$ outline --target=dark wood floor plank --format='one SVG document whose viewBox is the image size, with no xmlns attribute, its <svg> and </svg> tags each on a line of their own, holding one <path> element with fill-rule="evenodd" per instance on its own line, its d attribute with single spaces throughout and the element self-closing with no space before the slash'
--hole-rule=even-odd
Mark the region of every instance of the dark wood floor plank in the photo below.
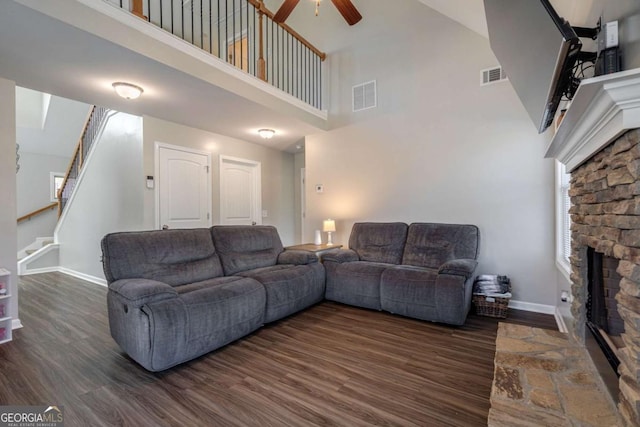
<svg viewBox="0 0 640 427">
<path fill-rule="evenodd" d="M 24 276 L 20 281 L 20 315 L 24 328 L 14 331 L 14 341 L 0 346 L 0 404 L 31 405 L 65 405 L 66 426 L 315 426 L 320 425 L 343 426 L 483 426 L 487 420 L 498 319 L 470 315 L 464 327 L 447 326 L 329 302 L 325 302 L 263 328 L 246 337 L 197 359 L 160 373 L 148 373 L 125 355 L 110 337 L 106 306 L 106 289 L 59 273 Z M 553 316 L 512 310 L 507 321 L 540 327 L 555 328 Z"/>
</svg>

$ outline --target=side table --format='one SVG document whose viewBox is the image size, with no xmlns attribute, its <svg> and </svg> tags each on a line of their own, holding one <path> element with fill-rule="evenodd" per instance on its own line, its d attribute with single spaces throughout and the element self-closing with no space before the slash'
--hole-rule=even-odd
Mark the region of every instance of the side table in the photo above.
<svg viewBox="0 0 640 427">
<path fill-rule="evenodd" d="M 312 252 L 319 258 L 324 254 L 331 251 L 341 249 L 343 245 L 333 244 L 335 245 L 320 244 L 322 245 L 316 245 L 312 243 L 308 243 L 304 244 L 296 245 L 285 247 L 285 249 L 290 250 L 301 250 L 308 251 Z"/>
</svg>

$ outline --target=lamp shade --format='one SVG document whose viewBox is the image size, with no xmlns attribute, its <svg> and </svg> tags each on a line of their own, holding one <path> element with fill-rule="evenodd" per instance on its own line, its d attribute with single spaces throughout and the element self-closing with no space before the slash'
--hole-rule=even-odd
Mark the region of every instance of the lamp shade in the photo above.
<svg viewBox="0 0 640 427">
<path fill-rule="evenodd" d="M 323 231 L 326 232 L 334 232 L 336 231 L 335 222 L 334 220 L 328 219 L 323 221 Z"/>
</svg>

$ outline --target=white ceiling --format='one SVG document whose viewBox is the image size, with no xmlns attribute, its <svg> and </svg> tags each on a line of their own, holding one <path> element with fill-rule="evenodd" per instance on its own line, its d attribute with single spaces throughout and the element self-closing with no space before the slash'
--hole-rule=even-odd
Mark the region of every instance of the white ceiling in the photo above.
<svg viewBox="0 0 640 427">
<path fill-rule="evenodd" d="M 421 2 L 453 20 L 483 36 L 488 38 L 488 33 L 484 8 L 484 0 L 418 0 Z M 595 24 L 592 16 L 590 16 L 595 7 L 596 0 L 549 0 L 558 14 L 568 20 L 573 26 L 591 26 Z"/>
<path fill-rule="evenodd" d="M 484 9 L 484 4 L 483 0 L 418 0 L 421 2 L 444 15 L 468 28 L 485 37 L 488 37 L 488 33 Z"/>
<path fill-rule="evenodd" d="M 147 115 L 282 150 L 294 152 L 304 136 L 320 132 L 328 128 L 327 121 L 274 95 L 276 91 L 253 78 L 243 79 L 237 77 L 238 70 L 155 27 L 141 22 L 132 16 L 115 9 L 102 0 L 0 0 L 0 76 L 13 80 L 20 86 L 137 115 Z M 394 0 L 394 8 L 381 8 L 387 0 L 352 0 L 365 18 L 355 26 L 349 28 L 330 3 L 322 3 L 319 18 L 312 17 L 312 6 L 301 2 L 287 22 L 319 47 L 329 53 L 343 48 L 354 40 L 367 39 L 402 25 L 406 5 L 413 0 Z M 481 34 L 487 34 L 482 0 L 418 0 L 426 5 Z M 113 81 L 131 81 L 144 87 L 145 94 L 137 101 L 126 101 L 116 96 L 111 87 Z M 270 140 L 262 140 L 255 131 L 264 127 L 276 129 L 278 135 Z M 281 4 L 281 0 L 269 0 L 265 3 L 274 11 Z M 565 4 L 594 0 L 553 0 Z"/>
</svg>

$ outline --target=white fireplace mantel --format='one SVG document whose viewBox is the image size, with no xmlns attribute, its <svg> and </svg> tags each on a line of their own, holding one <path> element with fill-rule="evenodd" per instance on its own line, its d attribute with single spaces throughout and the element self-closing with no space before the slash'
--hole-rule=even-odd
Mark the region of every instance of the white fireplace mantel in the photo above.
<svg viewBox="0 0 640 427">
<path fill-rule="evenodd" d="M 602 149 L 610 142 L 625 131 L 631 129 L 640 127 L 640 68 L 583 80 L 580 85 L 566 114 L 555 135 L 549 144 L 545 157 L 550 158 L 555 158 L 566 165 L 567 171 L 571 171 Z"/>
</svg>

